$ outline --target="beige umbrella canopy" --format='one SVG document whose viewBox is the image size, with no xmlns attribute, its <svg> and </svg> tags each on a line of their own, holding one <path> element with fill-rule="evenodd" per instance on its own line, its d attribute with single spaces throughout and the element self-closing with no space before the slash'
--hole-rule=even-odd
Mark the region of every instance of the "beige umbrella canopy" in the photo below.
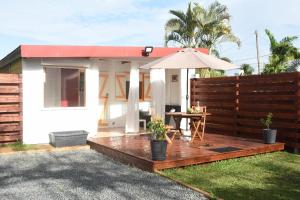
<svg viewBox="0 0 300 200">
<path fill-rule="evenodd" d="M 161 58 L 140 67 L 142 69 L 187 69 L 206 68 L 220 70 L 225 70 L 235 69 L 239 68 L 235 65 L 215 57 L 211 55 L 205 54 L 194 49 L 190 48 L 185 48 L 175 53 Z"/>
<path fill-rule="evenodd" d="M 185 48 L 173 54 L 163 57 L 140 67 L 142 69 L 187 69 L 187 85 L 186 103 L 186 107 L 188 107 L 188 98 L 189 100 L 188 91 L 188 69 L 192 69 L 203 68 L 221 70 L 227 70 L 236 69 L 239 67 L 238 66 L 215 57 L 211 55 L 205 54 L 194 49 L 190 48 Z M 186 130 L 187 128 L 187 122 L 186 124 Z"/>
</svg>

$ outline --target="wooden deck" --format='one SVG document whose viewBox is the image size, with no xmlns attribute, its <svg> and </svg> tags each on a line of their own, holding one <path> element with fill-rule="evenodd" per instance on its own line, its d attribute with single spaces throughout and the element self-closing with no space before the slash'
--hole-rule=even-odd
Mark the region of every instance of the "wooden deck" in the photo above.
<svg viewBox="0 0 300 200">
<path fill-rule="evenodd" d="M 152 161 L 151 158 L 150 143 L 148 135 L 123 136 L 117 137 L 89 138 L 88 143 L 91 148 L 116 160 L 148 171 L 152 171 L 170 168 L 186 166 L 190 165 L 210 162 L 234 158 L 248 156 L 263 153 L 278 151 L 284 150 L 284 143 L 268 144 L 264 144 L 259 140 L 241 138 L 237 137 L 214 134 L 206 134 L 204 141 L 195 140 L 193 143 L 179 139 L 174 140 L 172 144 L 168 144 L 167 153 L 167 159 L 164 161 Z M 223 148 L 228 146 L 232 150 L 228 152 L 217 152 L 212 149 Z"/>
</svg>

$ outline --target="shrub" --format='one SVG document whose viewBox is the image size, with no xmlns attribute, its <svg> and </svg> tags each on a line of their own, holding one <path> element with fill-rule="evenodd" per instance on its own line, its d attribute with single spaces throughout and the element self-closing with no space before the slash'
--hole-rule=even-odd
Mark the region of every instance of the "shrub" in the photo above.
<svg viewBox="0 0 300 200">
<path fill-rule="evenodd" d="M 151 134 L 151 138 L 154 140 L 165 140 L 166 138 L 166 136 L 165 135 L 167 130 L 164 124 L 162 119 L 161 118 L 157 118 L 152 120 L 148 123 L 148 126 L 150 130 Z"/>
<path fill-rule="evenodd" d="M 260 120 L 263 125 L 268 129 L 270 129 L 270 125 L 272 124 L 272 120 L 273 114 L 270 112 L 269 112 L 266 117 L 266 119 L 262 118 Z"/>
</svg>

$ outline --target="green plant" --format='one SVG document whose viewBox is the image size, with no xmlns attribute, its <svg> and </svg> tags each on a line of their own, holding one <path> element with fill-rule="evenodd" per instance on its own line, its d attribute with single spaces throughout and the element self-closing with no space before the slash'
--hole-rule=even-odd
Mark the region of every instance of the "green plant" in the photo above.
<svg viewBox="0 0 300 200">
<path fill-rule="evenodd" d="M 294 46 L 294 42 L 296 41 L 298 37 L 296 36 L 288 36 L 279 41 L 276 40 L 274 35 L 272 34 L 270 30 L 266 29 L 265 31 L 269 39 L 270 43 L 270 50 L 271 54 L 269 57 L 269 63 L 265 65 L 263 73 L 267 74 L 278 73 L 296 70 L 298 70 L 294 68 L 298 65 L 295 60 L 299 59 L 300 55 L 298 48 Z"/>
<path fill-rule="evenodd" d="M 12 148 L 14 151 L 21 151 L 28 150 L 33 148 L 32 145 L 27 144 L 23 144 L 22 141 L 18 140 L 14 143 L 12 143 L 5 146 Z"/>
<path fill-rule="evenodd" d="M 270 125 L 272 124 L 272 120 L 273 114 L 272 113 L 268 113 L 266 117 L 266 119 L 262 118 L 260 120 L 263 125 L 268 129 L 270 129 Z"/>
<path fill-rule="evenodd" d="M 254 69 L 250 66 L 252 65 L 246 64 L 242 64 L 240 68 L 242 71 L 243 69 L 243 75 L 252 75 L 254 71 Z"/>
<path fill-rule="evenodd" d="M 153 140 L 159 140 L 161 141 L 166 139 L 166 137 L 165 135 L 167 130 L 164 124 L 162 119 L 161 118 L 157 118 L 152 120 L 148 123 L 149 130 L 150 128 L 151 135 Z"/>
</svg>

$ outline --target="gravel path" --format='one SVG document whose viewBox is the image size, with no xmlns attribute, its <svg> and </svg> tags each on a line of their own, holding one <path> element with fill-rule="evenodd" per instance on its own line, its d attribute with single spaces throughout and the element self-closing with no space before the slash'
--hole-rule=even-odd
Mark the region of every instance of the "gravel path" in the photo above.
<svg viewBox="0 0 300 200">
<path fill-rule="evenodd" d="M 11 199 L 15 200 L 22 199 L 88 199 L 186 199 L 206 199 L 200 194 L 177 184 L 169 180 L 152 173 L 145 172 L 138 169 L 121 164 L 110 159 L 97 152 L 90 150 L 81 150 L 77 151 L 60 152 L 19 154 L 9 155 L 0 155 L 0 199 Z"/>
</svg>

